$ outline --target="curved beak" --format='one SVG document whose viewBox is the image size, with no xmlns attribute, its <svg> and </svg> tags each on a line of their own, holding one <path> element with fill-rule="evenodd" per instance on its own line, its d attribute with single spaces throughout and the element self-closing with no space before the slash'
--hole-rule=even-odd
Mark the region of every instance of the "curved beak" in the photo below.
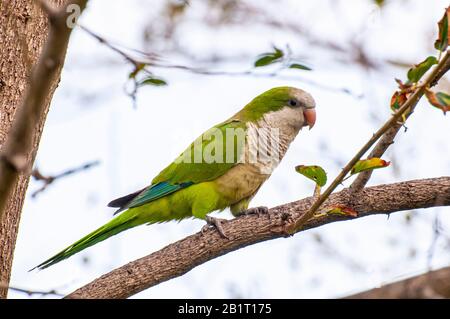
<svg viewBox="0 0 450 319">
<path fill-rule="evenodd" d="M 309 126 L 309 130 L 310 129 L 314 126 L 316 119 L 316 112 L 314 108 L 304 109 L 304 116 L 306 124 Z"/>
</svg>

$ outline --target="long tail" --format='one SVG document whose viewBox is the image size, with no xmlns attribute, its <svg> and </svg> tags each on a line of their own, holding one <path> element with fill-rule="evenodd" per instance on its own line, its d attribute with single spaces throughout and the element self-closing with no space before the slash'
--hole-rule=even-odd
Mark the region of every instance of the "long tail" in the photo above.
<svg viewBox="0 0 450 319">
<path fill-rule="evenodd" d="M 126 211 L 109 222 L 79 240 L 47 260 L 30 270 L 39 269 L 44 269 L 53 265 L 87 248 L 100 242 L 125 230 L 142 224 L 137 221 L 136 215 L 130 211 Z"/>
</svg>

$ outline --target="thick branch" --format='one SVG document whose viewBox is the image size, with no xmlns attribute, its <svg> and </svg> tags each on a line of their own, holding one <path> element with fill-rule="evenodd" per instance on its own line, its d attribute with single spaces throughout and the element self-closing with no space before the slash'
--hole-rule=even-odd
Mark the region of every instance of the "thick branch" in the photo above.
<svg viewBox="0 0 450 319">
<path fill-rule="evenodd" d="M 440 269 L 423 274 L 400 281 L 385 285 L 381 287 L 349 296 L 344 299 L 431 299 L 450 298 L 450 267 Z"/>
<path fill-rule="evenodd" d="M 123 49 L 91 30 L 81 25 L 80 28 L 101 43 L 124 58 L 128 62 L 133 65 L 134 71 L 129 75 L 134 75 L 130 78 L 134 81 L 134 89 L 130 92 L 130 96 L 135 100 L 139 85 L 136 77 L 139 72 L 143 71 L 148 75 L 152 75 L 153 73 L 148 67 L 156 68 L 175 69 L 190 72 L 196 74 L 212 76 L 242 76 L 265 77 L 276 77 L 281 79 L 294 80 L 300 80 L 305 83 L 327 90 L 339 92 L 352 95 L 357 98 L 361 97 L 354 94 L 347 88 L 330 86 L 305 78 L 301 79 L 297 76 L 293 77 L 286 75 L 282 75 L 279 73 L 287 67 L 278 68 L 278 70 L 268 73 L 255 72 L 254 68 L 242 71 L 234 71 L 212 70 L 202 67 L 198 67 L 169 63 L 166 58 L 164 63 L 157 54 L 149 52 L 142 52 L 138 50 L 132 50 L 133 54 L 128 53 L 129 50 Z M 286 55 L 285 60 L 289 61 L 290 57 Z M 142 56 L 144 57 L 136 57 L 136 55 Z"/>
<path fill-rule="evenodd" d="M 266 216 L 246 215 L 224 223 L 223 228 L 231 240 L 224 239 L 214 230 L 207 231 L 203 235 L 199 232 L 138 260 L 129 263 L 104 275 L 67 296 L 67 298 L 125 298 L 165 281 L 182 275 L 201 264 L 232 251 L 263 241 L 287 236 L 286 231 L 286 225 L 299 220 L 310 208 L 313 198 L 309 197 L 301 200 L 272 208 Z M 356 210 L 360 217 L 376 214 L 388 214 L 399 211 L 438 206 L 450 206 L 450 176 L 441 178 L 425 179 L 377 186 L 363 189 L 356 198 L 352 198 L 352 208 Z M 317 227 L 339 220 L 351 219 L 351 217 L 332 215 L 327 215 L 311 220 L 305 224 L 302 230 Z M 325 205 L 349 204 L 348 188 L 340 192 L 331 195 Z"/>
</svg>

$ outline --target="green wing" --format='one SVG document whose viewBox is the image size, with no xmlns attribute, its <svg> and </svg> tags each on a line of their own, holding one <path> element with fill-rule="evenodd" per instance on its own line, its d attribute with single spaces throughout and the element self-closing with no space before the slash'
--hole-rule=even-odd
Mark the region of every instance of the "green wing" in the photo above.
<svg viewBox="0 0 450 319">
<path fill-rule="evenodd" d="M 162 171 L 153 179 L 152 184 L 156 184 L 162 182 L 168 182 L 172 184 L 176 184 L 188 182 L 197 183 L 212 180 L 222 175 L 238 162 L 240 154 L 243 152 L 245 140 L 245 124 L 237 120 L 233 120 L 218 125 L 205 132 L 198 138 L 172 163 Z M 238 138 L 236 134 L 230 135 L 234 132 L 242 132 L 244 138 Z M 227 147 L 227 142 L 232 144 L 235 147 Z M 232 154 L 228 153 L 232 150 Z"/>
<path fill-rule="evenodd" d="M 121 207 L 116 213 L 126 209 L 143 205 L 187 187 L 193 184 L 213 180 L 222 175 L 237 163 L 244 149 L 245 141 L 245 132 L 246 126 L 243 122 L 236 120 L 231 120 L 220 124 L 208 130 L 199 137 L 167 167 L 154 178 L 151 185 L 144 189 L 117 199 L 107 205 L 111 207 Z"/>
</svg>

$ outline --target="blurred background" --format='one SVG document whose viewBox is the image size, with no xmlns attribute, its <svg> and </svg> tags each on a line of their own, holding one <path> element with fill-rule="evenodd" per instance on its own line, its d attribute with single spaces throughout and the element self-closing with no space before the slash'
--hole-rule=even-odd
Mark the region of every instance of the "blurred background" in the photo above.
<svg viewBox="0 0 450 319">
<path fill-rule="evenodd" d="M 200 133 L 232 115 L 258 94 L 274 86 L 290 85 L 309 91 L 316 98 L 318 117 L 314 130 L 301 132 L 280 165 L 252 202 L 253 206 L 274 206 L 312 195 L 314 184 L 294 172 L 294 165 L 317 164 L 325 168 L 331 180 L 390 114 L 389 101 L 396 87 L 395 78 L 405 79 L 409 66 L 437 53 L 433 46 L 438 25 L 448 1 L 393 0 L 243 1 L 226 0 L 148 1 L 91 0 L 79 23 L 132 55 L 153 59 L 158 66 L 148 66 L 154 76 L 168 83 L 163 86 L 147 85 L 140 87 L 133 97 L 132 64 L 78 27 L 72 36 L 60 85 L 55 94 L 35 165 L 43 175 L 50 176 L 92 161 L 100 161 L 99 165 L 55 181 L 43 191 L 32 196 L 42 185 L 41 181 L 31 181 L 22 217 L 10 285 L 38 290 L 55 290 L 64 294 L 123 264 L 148 254 L 200 230 L 203 221 L 190 220 L 136 228 L 120 234 L 44 271 L 27 272 L 33 267 L 110 219 L 114 210 L 105 206 L 110 200 L 143 187 Z M 197 267 L 185 275 L 139 293 L 132 298 L 326 298 L 341 297 L 450 264 L 449 208 L 434 208 L 334 223 L 296 235 L 291 238 L 268 241 L 230 253 Z M 423 100 L 384 158 L 392 162 L 391 166 L 373 173 L 370 185 L 446 175 L 450 173 L 449 118 Z M 273 51 L 273 45 L 287 54 L 284 62 L 258 68 L 252 66 L 260 53 Z M 313 70 L 289 69 L 283 67 L 289 60 L 300 63 Z M 15 298 L 30 297 L 23 293 L 11 291 L 9 296 Z M 449 92 L 448 79 L 442 79 L 440 88 Z M 232 218 L 226 210 L 220 217 Z"/>
</svg>

